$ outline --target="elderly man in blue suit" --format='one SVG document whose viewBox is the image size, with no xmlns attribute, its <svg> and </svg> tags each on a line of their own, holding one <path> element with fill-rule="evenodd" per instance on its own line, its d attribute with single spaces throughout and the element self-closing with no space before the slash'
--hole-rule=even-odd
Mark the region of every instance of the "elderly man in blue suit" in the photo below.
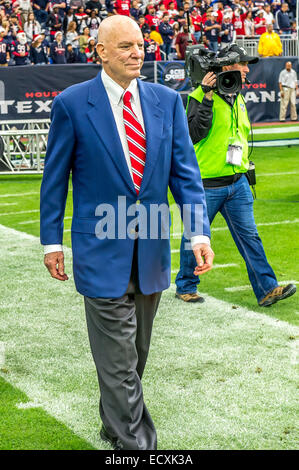
<svg viewBox="0 0 299 470">
<path fill-rule="evenodd" d="M 192 144 L 189 137 L 185 113 L 179 94 L 163 86 L 139 81 L 139 77 L 144 55 L 143 37 L 137 24 L 130 18 L 118 15 L 106 19 L 101 23 L 97 48 L 103 68 L 95 79 L 70 87 L 60 94 L 53 102 L 46 160 L 41 192 L 41 239 L 45 252 L 44 262 L 53 278 L 63 281 L 67 280 L 62 249 L 63 221 L 70 171 L 72 171 L 73 197 L 72 241 L 74 277 L 77 289 L 84 297 L 88 331 L 93 357 L 96 365 L 101 395 L 100 402 L 100 413 L 103 425 L 99 435 L 116 449 L 157 449 L 157 439 L 154 425 L 143 399 L 141 380 L 148 354 L 153 321 L 162 292 L 170 286 L 170 273 L 169 213 L 156 211 L 157 218 L 152 217 L 153 209 L 168 207 L 167 191 L 169 186 L 178 205 L 189 221 L 185 226 L 197 262 L 196 273 L 201 274 L 211 269 L 214 255 L 210 245 L 210 231 L 200 174 Z"/>
</svg>

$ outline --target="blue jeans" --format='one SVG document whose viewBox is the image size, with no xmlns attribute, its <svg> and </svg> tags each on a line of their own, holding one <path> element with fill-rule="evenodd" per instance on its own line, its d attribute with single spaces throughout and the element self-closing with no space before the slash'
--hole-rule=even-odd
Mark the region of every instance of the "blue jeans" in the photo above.
<svg viewBox="0 0 299 470">
<path fill-rule="evenodd" d="M 171 47 L 172 43 L 171 42 L 167 43 L 164 42 L 163 45 L 160 46 L 160 49 L 166 54 L 166 58 L 165 60 L 168 60 L 168 55 L 169 55 L 171 51 Z M 164 60 L 164 59 L 162 56 L 162 60 Z"/>
<path fill-rule="evenodd" d="M 258 234 L 254 218 L 253 209 L 253 197 L 246 177 L 244 174 L 238 181 L 228 186 L 216 188 L 205 188 L 205 194 L 210 225 L 219 211 L 225 219 L 232 236 L 241 255 L 245 261 L 248 274 L 251 284 L 258 301 L 259 302 L 278 285 L 276 277 L 272 269 L 267 260 L 261 240 Z M 180 270 L 176 278 L 177 292 L 181 294 L 186 293 L 193 293 L 197 291 L 197 285 L 200 282 L 199 277 L 193 274 L 196 263 L 192 250 L 184 250 L 184 244 L 189 241 L 183 236 L 182 238 L 180 252 Z"/>
<path fill-rule="evenodd" d="M 216 52 L 218 51 L 218 41 L 209 41 L 209 45 L 208 46 L 211 51 Z"/>
</svg>

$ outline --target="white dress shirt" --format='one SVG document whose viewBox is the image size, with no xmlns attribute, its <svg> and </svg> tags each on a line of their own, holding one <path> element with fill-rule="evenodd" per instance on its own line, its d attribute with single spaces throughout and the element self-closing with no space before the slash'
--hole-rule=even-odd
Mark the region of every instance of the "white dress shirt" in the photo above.
<svg viewBox="0 0 299 470">
<path fill-rule="evenodd" d="M 125 90 L 118 84 L 102 69 L 101 74 L 102 81 L 105 89 L 106 90 L 118 131 L 124 153 L 131 177 L 133 179 L 129 152 L 125 128 L 123 120 L 123 96 L 126 91 L 130 91 L 132 95 L 131 100 L 131 106 L 139 121 L 145 133 L 144 123 L 138 87 L 137 80 L 133 79 L 127 89 Z M 210 240 L 209 237 L 203 235 L 199 235 L 191 238 L 191 244 L 192 248 L 196 243 L 205 243 L 210 244 Z M 57 251 L 63 251 L 62 245 L 56 245 L 53 244 L 49 245 L 44 245 L 44 254 L 46 254 Z"/>
</svg>

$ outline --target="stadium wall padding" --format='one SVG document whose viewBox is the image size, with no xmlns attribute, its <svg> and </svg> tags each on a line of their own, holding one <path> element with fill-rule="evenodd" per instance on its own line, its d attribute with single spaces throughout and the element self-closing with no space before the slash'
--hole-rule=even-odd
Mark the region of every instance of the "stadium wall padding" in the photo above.
<svg viewBox="0 0 299 470">
<path fill-rule="evenodd" d="M 97 65 L 74 64 L 66 65 L 20 66 L 1 68 L 0 85 L 0 121 L 32 119 L 44 119 L 49 118 L 51 106 L 54 97 L 70 85 L 91 79 L 96 76 L 101 67 Z M 277 121 L 279 117 L 280 96 L 278 82 L 279 73 L 284 68 L 286 61 L 290 60 L 298 74 L 298 58 L 294 57 L 287 58 L 280 57 L 260 59 L 257 64 L 250 66 L 248 77 L 251 83 L 244 86 L 242 92 L 246 101 L 249 114 L 252 122 Z M 172 62 L 145 62 L 142 68 L 141 77 L 144 81 L 156 82 L 175 89 L 181 94 L 184 104 L 191 89 L 190 81 L 186 75 L 183 61 L 174 61 Z M 297 109 L 299 100 L 297 97 Z"/>
</svg>

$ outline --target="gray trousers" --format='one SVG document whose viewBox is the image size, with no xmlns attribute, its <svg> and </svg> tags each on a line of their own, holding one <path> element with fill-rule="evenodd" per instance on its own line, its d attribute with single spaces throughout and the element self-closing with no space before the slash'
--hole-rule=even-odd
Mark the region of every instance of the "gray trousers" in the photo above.
<svg viewBox="0 0 299 470">
<path fill-rule="evenodd" d="M 153 322 L 162 293 L 147 295 L 141 294 L 136 283 L 136 272 L 133 268 L 130 283 L 126 293 L 121 298 L 94 298 L 84 297 L 88 331 L 92 354 L 96 365 L 101 396 L 100 401 L 100 415 L 104 426 L 109 434 L 114 437 L 118 437 L 124 449 L 133 450 L 153 450 L 157 448 L 157 439 L 154 424 L 144 402 L 141 381 L 148 355 Z"/>
</svg>

